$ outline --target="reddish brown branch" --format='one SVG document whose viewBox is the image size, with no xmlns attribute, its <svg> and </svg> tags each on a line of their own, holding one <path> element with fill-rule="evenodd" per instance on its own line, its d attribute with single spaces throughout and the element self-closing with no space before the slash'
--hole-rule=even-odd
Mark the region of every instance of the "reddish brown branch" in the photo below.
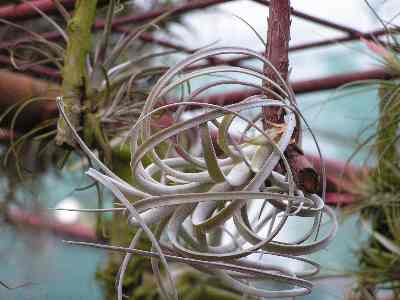
<svg viewBox="0 0 400 300">
<path fill-rule="evenodd" d="M 341 207 L 345 205 L 349 205 L 354 203 L 356 199 L 354 195 L 347 193 L 328 192 L 326 193 L 325 202 L 326 204 L 334 206 L 339 206 Z"/>
<path fill-rule="evenodd" d="M 272 0 L 270 5 L 268 21 L 267 44 L 265 55 L 266 59 L 269 60 L 279 73 L 285 82 L 287 80 L 289 63 L 288 54 L 290 35 L 290 0 Z M 281 118 L 281 110 L 278 108 L 268 108 L 264 110 L 266 125 L 268 128 L 270 122 L 275 123 L 279 123 Z M 264 69 L 264 74 L 273 81 L 281 85 L 283 85 L 280 78 L 272 68 L 265 64 Z M 273 85 L 266 81 L 263 85 L 267 88 L 274 89 Z M 267 95 L 268 98 L 271 95 Z"/>
<path fill-rule="evenodd" d="M 288 59 L 290 35 L 290 26 L 291 22 L 290 15 L 291 11 L 290 0 L 271 0 L 270 5 L 268 22 L 267 41 L 265 56 L 272 64 L 276 70 L 265 64 L 264 69 L 264 74 L 269 78 L 283 87 L 283 81 L 288 81 L 289 57 Z M 294 180 L 297 186 L 306 192 L 315 193 L 319 191 L 319 177 L 312 165 L 307 159 L 302 151 L 298 148 L 297 143 L 299 129 L 297 126 L 293 135 L 294 143 L 289 144 L 285 152 L 287 158 L 292 171 Z M 278 107 L 264 109 L 264 113 L 265 127 L 272 127 L 276 124 L 282 122 L 283 110 Z M 267 81 L 264 82 L 265 87 L 280 93 L 274 86 Z"/>
<path fill-rule="evenodd" d="M 42 76 L 44 76 L 54 81 L 59 81 L 57 80 L 61 79 L 60 73 L 56 70 L 52 68 L 42 66 L 38 65 L 35 65 L 27 67 L 26 71 L 35 75 Z M 9 56 L 3 55 L 0 54 L 0 65 L 11 66 L 11 61 Z M 14 59 L 15 62 L 19 64 L 18 60 Z"/>
<path fill-rule="evenodd" d="M 115 18 L 113 21 L 113 28 L 120 27 L 118 26 L 129 24 L 141 23 L 152 20 L 157 17 L 168 12 L 173 11 L 174 15 L 177 15 L 185 13 L 223 3 L 228 2 L 234 0 L 198 0 L 196 1 L 191 1 L 187 3 L 175 6 L 170 6 L 161 9 L 155 10 L 141 14 L 124 16 L 124 17 Z M 32 37 L 29 36 L 13 41 L 1 44 L 0 48 L 4 48 L 4 49 L 22 42 L 29 42 L 33 40 Z M 41 34 L 41 36 L 49 40 L 56 40 L 61 38 L 61 34 L 57 31 L 52 31 Z M 104 28 L 105 23 L 104 20 L 97 20 L 94 26 L 95 31 Z"/>
<path fill-rule="evenodd" d="M 327 20 L 308 14 L 302 12 L 294 9 L 291 9 L 291 13 L 292 15 L 303 19 L 317 24 L 347 33 L 351 35 L 358 36 L 362 35 L 363 34 L 359 31 L 350 27 Z M 264 5 L 269 6 L 271 5 L 271 1 L 263 0 L 253 0 L 253 1 Z"/>
<path fill-rule="evenodd" d="M 194 1 L 189 1 L 183 4 L 174 6 L 170 6 L 156 10 L 137 15 L 130 15 L 118 18 L 113 21 L 113 26 L 117 26 L 132 23 L 140 23 L 145 22 L 151 20 L 168 12 L 173 11 L 175 15 L 181 14 L 204 8 L 219 4 L 234 1 L 232 0 L 198 0 Z M 96 23 L 95 28 L 99 29 L 104 27 L 104 21 L 100 20 Z"/>
<path fill-rule="evenodd" d="M 296 185 L 304 191 L 310 193 L 317 193 L 320 189 L 320 184 L 319 177 L 313 166 L 303 152 L 298 148 L 296 144 L 290 144 L 287 149 L 285 153 L 292 171 L 293 175 Z"/>
<path fill-rule="evenodd" d="M 337 44 L 338 45 L 343 43 L 348 42 L 354 41 L 359 39 L 359 37 L 355 35 L 347 35 L 349 36 L 334 38 L 330 38 L 314 42 L 310 42 L 296 45 L 289 47 L 289 52 L 292 52 L 304 50 Z M 365 38 L 363 39 L 371 40 L 382 35 L 386 35 L 387 31 L 383 29 L 379 29 L 381 30 L 376 30 L 364 33 L 359 36 Z M 240 56 L 223 61 L 223 64 L 236 66 L 249 59 L 249 56 Z M 204 64 L 198 67 L 204 67 L 208 65 Z"/>
<path fill-rule="evenodd" d="M 298 11 L 293 12 L 298 16 L 321 24 L 326 23 L 325 25 L 336 29 L 354 33 L 344 37 L 327 39 L 320 41 L 302 44 L 289 47 L 289 51 L 295 51 L 345 42 L 356 40 L 359 36 L 368 39 L 388 33 L 384 30 L 378 30 L 365 33 L 364 34 L 354 30 L 346 29 L 341 25 L 323 20 L 313 16 L 308 15 Z M 115 31 L 126 32 L 127 28 L 122 28 L 118 25 L 136 22 L 142 22 L 147 21 L 169 10 L 167 9 L 162 9 L 138 15 L 130 16 L 116 19 L 113 23 Z M 177 13 L 183 13 L 213 5 L 219 4 L 225 1 L 217 0 L 209 0 L 207 1 L 195 1 L 172 8 Z M 157 44 L 164 47 L 192 54 L 193 50 L 180 45 L 177 45 L 168 41 L 157 39 L 149 34 L 143 34 L 141 37 L 142 41 Z M 221 64 L 232 65 L 238 65 L 243 61 L 249 58 L 245 56 L 238 57 L 226 60 L 216 59 L 206 64 L 200 65 L 198 67 Z M 23 43 L 32 42 L 32 37 L 24 37 L 19 39 L 1 44 L 0 48 L 5 49 L 12 48 L 19 44 Z M 59 77 L 50 70 L 32 67 L 32 72 L 39 75 L 44 75 L 51 78 Z M 56 31 L 40 34 L 45 38 L 49 40 L 56 40 L 60 38 L 60 34 Z M 95 27 L 98 30 L 104 27 L 104 21 L 97 21 Z M 5 64 L 7 60 L 2 57 L 0 63 Z M 262 0 L 263 4 L 269 5 L 270 2 Z"/>
<path fill-rule="evenodd" d="M 354 35 L 350 35 L 345 37 L 331 38 L 318 41 L 296 45 L 293 46 L 288 49 L 291 51 L 296 51 L 325 46 L 339 44 L 346 42 L 354 41 L 359 39 L 361 37 L 368 40 L 374 40 L 374 38 L 384 35 L 388 34 L 388 31 L 384 29 L 378 29 L 380 30 L 376 30 L 364 33 L 359 36 Z"/>
<path fill-rule="evenodd" d="M 4 5 L 0 6 L 0 18 L 11 20 L 20 19 L 25 19 L 36 16 L 40 16 L 37 11 L 33 9 L 31 5 L 24 3 L 19 4 L 12 4 Z M 53 0 L 34 0 L 29 2 L 44 12 L 48 14 L 57 11 Z M 75 0 L 60 0 L 64 7 L 68 8 L 72 8 L 74 6 Z"/>
<path fill-rule="evenodd" d="M 17 103 L 23 104 L 25 102 L 35 97 L 48 99 L 51 101 L 39 101 L 33 102 L 28 105 L 19 113 L 16 124 L 14 129 L 18 131 L 23 132 L 30 130 L 35 126 L 46 120 L 50 119 L 58 115 L 56 104 L 54 100 L 57 95 L 59 95 L 59 90 L 58 86 L 46 81 L 32 78 L 28 76 L 3 70 L 0 70 L 0 111 L 4 111 L 11 106 Z M 9 113 L 9 118 L 6 118 L 0 126 L 8 128 L 13 113 Z M 4 132 L 2 130 L 2 136 L 5 136 Z"/>
<path fill-rule="evenodd" d="M 353 82 L 353 81 L 373 79 L 388 79 L 393 78 L 391 74 L 388 74 L 384 69 L 373 69 L 373 70 L 357 72 L 339 75 L 335 75 L 316 79 L 297 81 L 291 84 L 293 89 L 296 94 L 300 94 L 333 89 L 338 87 L 344 84 Z M 253 89 L 245 89 L 247 90 L 242 90 L 225 93 L 214 94 L 207 97 L 197 99 L 196 101 L 207 103 L 222 105 L 226 105 L 236 103 L 248 97 L 259 94 L 259 90 Z"/>
<path fill-rule="evenodd" d="M 97 241 L 95 230 L 87 226 L 80 224 L 67 224 L 61 223 L 47 215 L 41 214 L 36 214 L 29 212 L 24 211 L 16 208 L 11 208 L 7 213 L 6 220 L 11 223 L 19 226 L 23 226 L 27 229 L 32 230 L 41 230 L 54 233 L 58 235 L 91 241 Z"/>
<path fill-rule="evenodd" d="M 152 34 L 147 33 L 143 33 L 138 37 L 144 42 L 145 42 L 161 46 L 168 49 L 172 49 L 177 51 L 180 52 L 190 54 L 194 53 L 198 49 L 192 49 L 181 45 L 175 44 L 165 39 L 157 38 L 152 35 Z M 224 64 L 224 60 L 218 58 L 212 57 L 208 58 L 209 64 L 214 65 L 220 65 Z M 116 32 L 128 34 L 131 30 L 131 29 L 124 27 L 120 26 L 116 26 L 114 29 Z"/>
<path fill-rule="evenodd" d="M 323 83 L 321 90 L 334 88 L 338 86 L 335 82 L 337 77 L 340 82 L 346 83 L 350 82 L 346 78 L 347 74 L 341 79 L 342 75 L 334 76 L 327 78 L 328 80 L 322 79 L 322 81 L 316 80 L 305 80 L 294 84 L 295 93 L 306 93 L 320 90 L 315 84 Z M 329 39 L 316 42 L 301 44 L 295 46 L 289 47 L 289 51 L 298 51 L 316 47 L 342 43 L 356 40 L 355 36 L 348 36 L 348 37 Z M 141 35 L 141 39 L 146 42 L 153 42 L 162 46 L 184 52 L 191 53 L 193 50 L 162 40 L 156 39 L 149 34 Z M 55 80 L 61 79 L 59 73 L 53 69 L 39 66 L 37 67 L 29 67 L 27 70 L 34 74 L 45 76 Z M 220 59 L 213 62 L 213 65 L 219 64 L 232 65 L 238 65 L 249 57 L 245 56 L 239 57 L 225 60 Z M 21 43 L 25 43 L 33 40 L 29 37 L 25 37 L 17 40 L 0 44 L 0 48 L 5 49 L 12 48 Z M 367 39 L 371 39 L 387 33 L 385 30 L 376 30 L 364 34 L 363 37 Z M 366 72 L 358 72 L 354 73 L 356 78 L 361 77 L 359 80 L 368 79 L 373 79 L 374 74 L 368 71 Z M 48 32 L 41 35 L 48 40 L 53 40 L 58 38 L 58 32 Z M 10 59 L 6 56 L 0 54 L 0 64 L 5 65 L 11 65 Z M 238 101 L 235 92 L 231 101 L 226 100 L 220 103 L 233 103 Z M 377 70 L 377 79 L 387 75 L 381 70 Z M 195 68 L 200 68 L 210 66 L 210 62 L 206 64 L 200 64 Z M 231 94 L 226 94 L 227 96 L 231 97 Z M 224 98 L 221 94 L 219 98 Z"/>
<path fill-rule="evenodd" d="M 292 83 L 292 88 L 296 94 L 319 91 L 327 89 L 334 89 L 341 85 L 358 80 L 377 79 L 390 79 L 391 75 L 387 73 L 382 69 L 370 70 L 372 71 L 357 72 L 348 74 L 332 76 L 318 79 L 301 81 Z M 238 91 L 227 93 L 211 95 L 207 97 L 194 99 L 194 101 L 221 105 L 227 105 L 236 103 L 250 96 L 258 94 L 259 90 L 247 89 L 249 90 Z M 27 115 L 27 120 L 45 120 L 42 116 L 44 113 L 49 117 L 57 117 L 58 112 L 54 102 L 50 102 L 41 107 L 39 110 L 35 110 L 36 114 Z M 0 81 L 4 83 L 3 88 L 0 84 L 0 92 L 4 94 L 3 90 L 10 92 L 14 89 L 10 89 L 10 79 L 19 76 L 23 80 L 28 77 L 11 73 L 5 75 L 5 79 Z M 16 101 L 29 98 L 13 98 L 7 97 L 2 97 L 2 101 L 0 103 L 0 107 L 4 108 L 15 103 Z M 15 85 L 19 91 L 24 84 L 20 83 Z M 36 81 L 36 79 L 30 78 L 28 79 L 31 80 Z M 0 65 L 1 63 L 1 55 L 0 57 Z M 174 102 L 172 100 L 167 102 Z M 23 119 L 21 115 L 21 122 Z M 9 62 L 7 59 L 7 65 Z M 2 78 L 0 73 L 0 79 Z"/>
<path fill-rule="evenodd" d="M 299 81 L 292 83 L 292 87 L 295 93 L 298 94 L 319 91 L 336 88 L 344 84 L 359 80 L 378 79 L 389 79 L 393 77 L 382 69 L 376 69 L 374 70 L 352 73 L 341 75 L 336 75 L 318 79 Z M 207 97 L 194 99 L 199 102 L 223 105 L 227 105 L 236 103 L 250 96 L 258 94 L 259 90 L 250 89 L 232 92 L 212 95 Z M 57 117 L 57 109 L 54 103 L 49 103 L 44 111 L 41 109 L 37 111 L 38 115 L 31 115 L 29 118 L 33 120 L 43 120 L 43 118 L 39 116 L 44 112 L 50 116 L 48 117 Z M 17 99 L 7 97 L 7 98 L 2 97 L 2 102 L 0 103 L 0 107 L 6 105 L 12 105 Z M 11 91 L 7 82 L 10 82 L 11 75 L 7 74 L 3 82 L 5 83 L 4 90 L 7 91 Z M 8 102 L 4 104 L 3 100 L 9 100 L 14 102 Z M 8 58 L 5 60 L 6 64 L 10 64 Z M 15 85 L 20 89 L 22 84 Z M 2 56 L 0 56 L 0 65 L 2 62 Z M 58 73 L 53 75 L 59 76 Z M 36 80 L 31 78 L 28 80 Z M 2 91 L 1 86 L 0 91 Z"/>
</svg>

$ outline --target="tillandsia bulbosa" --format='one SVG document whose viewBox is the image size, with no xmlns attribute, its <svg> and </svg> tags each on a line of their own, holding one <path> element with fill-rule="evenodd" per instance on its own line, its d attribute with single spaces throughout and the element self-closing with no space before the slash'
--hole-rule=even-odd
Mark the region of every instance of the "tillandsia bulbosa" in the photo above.
<svg viewBox="0 0 400 300">
<path fill-rule="evenodd" d="M 198 51 L 167 71 L 155 84 L 145 101 L 141 115 L 132 125 L 127 136 L 131 151 L 131 164 L 132 176 L 136 183 L 132 185 L 123 180 L 98 159 L 81 138 L 65 113 L 62 96 L 58 100 L 59 110 L 77 142 L 98 167 L 89 169 L 88 175 L 109 189 L 122 205 L 114 210 L 126 210 L 128 225 L 140 227 L 128 248 L 80 242 L 69 242 L 74 244 L 98 247 L 127 253 L 119 274 L 119 283 L 123 278 L 127 264 L 134 254 L 151 258 L 152 267 L 162 294 L 167 299 L 178 299 L 178 293 L 174 285 L 169 266 L 171 262 L 185 263 L 198 270 L 216 276 L 226 285 L 240 293 L 256 297 L 293 297 L 308 294 L 312 288 L 312 283 L 305 279 L 319 272 L 318 264 L 302 256 L 315 252 L 326 247 L 336 233 L 337 223 L 333 210 L 325 205 L 321 197 L 301 191 L 295 185 L 290 166 L 283 152 L 291 142 L 293 131 L 303 118 L 295 104 L 293 93 L 279 74 L 280 83 L 273 82 L 260 71 L 243 67 L 215 66 L 190 71 L 190 66 L 201 60 L 217 55 L 236 54 L 247 55 L 273 67 L 264 57 L 251 50 L 232 47 L 224 47 Z M 268 81 L 279 90 L 279 94 L 270 89 L 266 92 L 276 95 L 276 99 L 266 99 L 263 94 L 267 88 L 260 86 L 260 95 L 252 96 L 236 104 L 224 106 L 196 102 L 196 98 L 214 87 L 228 84 L 249 85 L 252 79 Z M 207 75 L 227 72 L 249 76 L 249 80 L 222 80 L 206 84 L 188 93 L 181 101 L 163 105 L 159 103 L 170 92 L 194 78 Z M 276 237 L 293 217 L 313 220 L 311 228 L 306 228 L 291 241 L 281 241 Z M 264 130 L 260 127 L 263 107 L 281 107 L 285 112 L 284 123 L 276 128 Z M 262 253 L 268 256 L 286 257 L 288 261 L 298 261 L 308 266 L 300 271 L 294 271 L 270 259 L 258 261 L 250 258 L 253 253 Z M 152 128 L 152 116 L 166 110 L 174 110 L 172 123 L 160 130 Z M 184 140 L 189 140 L 194 128 L 198 128 L 198 138 L 202 151 L 193 155 Z M 151 252 L 134 248 L 141 234 L 146 234 L 152 244 Z M 331 225 L 327 235 L 314 237 L 319 228 L 322 215 L 327 216 Z M 274 289 L 255 287 L 252 282 L 262 279 L 282 284 L 281 288 Z M 187 106 L 197 106 L 203 109 L 201 113 L 187 120 L 181 118 Z M 242 133 L 235 132 L 233 125 L 238 118 L 249 125 Z M 249 110 L 258 111 L 256 118 L 248 119 L 242 113 Z M 282 159 L 286 171 L 281 174 L 273 170 Z M 218 128 L 218 139 L 214 142 L 211 133 L 212 124 Z M 163 143 L 168 150 L 161 155 L 154 149 Z M 219 230 L 224 238 L 215 240 L 210 237 Z M 161 277 L 159 262 L 165 269 L 166 280 Z M 123 298 L 121 284 L 118 284 L 118 300 Z M 255 218 L 249 212 L 256 207 L 259 212 Z M 145 158 L 151 162 L 146 165 L 142 164 Z M 149 226 L 157 226 L 154 233 Z M 129 196 L 139 200 L 131 202 Z"/>
</svg>

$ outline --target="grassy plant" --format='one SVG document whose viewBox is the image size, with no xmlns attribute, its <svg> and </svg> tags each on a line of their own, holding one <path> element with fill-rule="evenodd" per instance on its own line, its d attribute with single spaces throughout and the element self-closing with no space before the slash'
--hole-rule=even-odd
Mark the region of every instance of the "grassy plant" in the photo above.
<svg viewBox="0 0 400 300">
<path fill-rule="evenodd" d="M 400 225 L 400 199 L 398 195 L 400 184 L 398 140 L 399 136 L 399 120 L 400 86 L 397 79 L 392 80 L 381 80 L 365 83 L 367 87 L 372 84 L 378 89 L 380 113 L 376 133 L 368 140 L 374 140 L 374 152 L 377 158 L 377 165 L 368 178 L 358 187 L 359 200 L 347 210 L 351 213 L 359 213 L 363 229 L 370 233 L 370 238 L 361 248 L 359 252 L 360 264 L 360 269 L 357 274 L 358 280 L 358 295 L 374 300 L 380 290 L 390 289 L 394 294 L 394 299 L 400 299 L 400 279 L 399 275 L 400 269 L 400 237 L 399 233 Z M 384 65 L 387 71 L 396 77 L 400 76 L 400 61 L 398 57 L 398 43 L 396 33 L 389 33 L 388 44 L 384 45 L 377 41 L 363 41 L 367 46 L 378 58 Z"/>
</svg>

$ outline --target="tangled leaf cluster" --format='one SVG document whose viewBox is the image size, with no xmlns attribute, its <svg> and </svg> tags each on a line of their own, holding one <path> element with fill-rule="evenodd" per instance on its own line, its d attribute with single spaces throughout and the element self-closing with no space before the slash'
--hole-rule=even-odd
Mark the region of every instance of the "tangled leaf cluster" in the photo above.
<svg viewBox="0 0 400 300">
<path fill-rule="evenodd" d="M 231 288 L 243 294 L 258 297 L 293 297 L 310 293 L 313 283 L 306 278 L 319 272 L 318 264 L 301 256 L 313 253 L 326 247 L 335 235 L 337 225 L 334 212 L 326 206 L 320 196 L 303 192 L 296 187 L 290 167 L 283 153 L 291 142 L 294 129 L 300 127 L 301 114 L 296 107 L 293 93 L 275 69 L 280 82 L 273 82 L 260 71 L 244 67 L 218 66 L 196 69 L 191 67 L 202 60 L 218 55 L 240 54 L 250 56 L 274 68 L 265 58 L 253 51 L 241 48 L 225 47 L 198 51 L 164 73 L 152 89 L 145 102 L 141 114 L 129 131 L 128 136 L 131 149 L 131 167 L 135 184 L 130 184 L 121 179 L 99 160 L 79 136 L 64 111 L 62 98 L 58 98 L 58 105 L 61 113 L 83 151 L 96 163 L 98 169 L 91 168 L 87 174 L 110 190 L 123 206 L 112 209 L 127 211 L 129 226 L 140 227 L 128 248 L 84 243 L 79 244 L 105 248 L 127 253 L 118 276 L 118 298 L 122 299 L 122 280 L 128 263 L 133 254 L 151 257 L 153 270 L 162 294 L 168 299 L 178 297 L 168 265 L 169 261 L 183 263 L 208 274 L 214 275 Z M 260 95 L 252 96 L 236 104 L 222 106 L 197 102 L 198 97 L 213 88 L 227 85 L 256 86 L 260 91 Z M 229 72 L 248 76 L 249 80 L 222 79 L 202 86 L 192 91 L 180 101 L 162 105 L 169 94 L 181 86 L 198 77 Z M 278 127 L 266 130 L 262 129 L 262 108 L 279 107 L 284 111 L 284 123 Z M 283 242 L 278 235 L 284 230 L 290 219 L 299 217 L 312 227 L 299 227 L 296 239 Z M 157 130 L 152 126 L 153 116 L 166 111 L 172 112 L 173 120 L 169 125 Z M 306 266 L 299 272 L 275 262 L 274 257 L 283 257 L 289 261 L 297 261 Z M 146 234 L 152 243 L 151 252 L 134 249 L 141 234 Z M 185 120 L 182 115 L 188 106 L 202 107 L 202 112 L 194 117 Z M 330 228 L 324 236 L 317 235 L 323 214 L 330 220 Z M 195 154 L 190 148 L 193 132 L 197 132 L 196 139 L 203 150 Z M 248 124 L 246 128 L 240 135 L 232 126 L 237 118 Z M 273 288 L 262 288 L 254 283 L 260 279 L 279 284 Z M 255 79 L 269 82 L 277 92 L 254 84 Z M 257 116 L 250 120 L 243 115 L 243 111 L 258 111 Z M 267 253 L 268 260 L 254 260 L 254 253 Z M 161 277 L 159 262 L 165 267 L 167 281 Z M 275 171 L 281 160 L 286 170 L 281 174 Z M 216 126 L 218 131 L 217 140 L 213 139 L 212 126 Z M 156 150 L 161 145 L 166 149 L 163 154 Z M 267 99 L 263 96 L 266 92 L 276 99 Z M 149 226 L 158 228 L 153 232 Z M 257 217 L 252 212 L 258 210 Z"/>
</svg>

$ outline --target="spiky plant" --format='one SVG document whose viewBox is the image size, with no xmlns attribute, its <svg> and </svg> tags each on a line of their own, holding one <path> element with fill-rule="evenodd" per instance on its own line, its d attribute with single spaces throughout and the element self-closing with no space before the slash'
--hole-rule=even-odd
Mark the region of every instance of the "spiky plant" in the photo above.
<svg viewBox="0 0 400 300">
<path fill-rule="evenodd" d="M 369 240 L 362 245 L 359 254 L 360 269 L 357 273 L 358 283 L 356 294 L 362 297 L 375 299 L 381 290 L 391 290 L 395 299 L 400 299 L 400 204 L 399 199 L 400 177 L 399 168 L 400 156 L 398 140 L 399 140 L 400 86 L 397 79 L 400 75 L 399 44 L 397 37 L 397 29 L 391 29 L 388 35 L 387 43 L 383 44 L 379 41 L 363 41 L 366 45 L 375 55 L 384 66 L 393 79 L 383 80 L 376 80 L 357 83 L 362 85 L 373 86 L 378 90 L 379 104 L 379 119 L 372 125 L 377 125 L 376 131 L 363 145 L 373 140 L 375 145 L 372 149 L 376 158 L 376 167 L 370 172 L 368 177 L 358 186 L 358 200 L 348 208 L 348 213 L 359 213 L 362 226 L 370 235 Z"/>
<path fill-rule="evenodd" d="M 66 102 L 66 109 L 75 121 L 74 125 L 98 156 L 106 159 L 107 164 L 128 180 L 127 163 L 129 156 L 127 149 L 119 146 L 130 121 L 136 119 L 140 114 L 147 92 L 148 86 L 154 76 L 161 74 L 165 68 L 155 64 L 149 67 L 149 62 L 156 58 L 176 52 L 174 51 L 149 52 L 137 51 L 142 44 L 137 41 L 138 37 L 147 30 L 154 30 L 156 22 L 164 19 L 167 14 L 141 26 L 136 26 L 126 35 L 117 36 L 111 32 L 111 24 L 115 15 L 120 13 L 121 1 L 111 0 L 107 9 L 104 30 L 95 39 L 92 29 L 97 1 L 77 1 L 75 13 L 73 17 L 56 1 L 56 5 L 63 19 L 61 23 L 68 24 L 67 30 L 42 12 L 30 2 L 25 2 L 42 16 L 41 22 L 55 29 L 63 37 L 61 41 L 48 40 L 27 26 L 0 19 L 0 23 L 28 34 L 30 38 L 23 38 L 11 48 L 3 49 L 8 51 L 14 67 L 19 70 L 32 66 L 49 65 L 58 69 L 63 76 L 61 87 L 43 82 L 35 81 L 31 84 L 26 77 L 22 80 L 12 80 L 15 76 L 8 76 L 9 83 L 21 85 L 18 102 L 3 111 L 0 117 L 0 125 L 10 127 L 11 132 L 23 132 L 10 137 L 10 146 L 5 149 L 2 156 L 9 184 L 5 202 L 1 204 L 2 213 L 6 214 L 14 194 L 22 181 L 27 185 L 32 177 L 31 168 L 26 168 L 26 163 L 33 160 L 38 163 L 53 158 L 48 166 L 56 166 L 61 169 L 67 161 L 72 151 L 82 157 L 82 152 L 67 145 L 74 142 L 64 138 L 67 130 L 61 123 L 57 131 L 57 119 L 55 115 L 43 121 L 31 120 L 25 124 L 31 124 L 36 121 L 34 128 L 19 128 L 18 120 L 25 120 L 30 113 L 46 106 L 37 103 L 55 103 L 56 96 L 63 94 Z M 114 214 L 112 224 L 106 228 L 100 214 L 96 226 L 99 238 L 111 238 L 103 234 L 110 232 L 112 241 L 124 243 L 128 240 L 124 235 L 133 232 L 122 225 L 119 214 Z M 115 285 L 107 279 L 118 271 L 120 255 L 111 255 L 108 267 L 99 269 L 98 276 L 105 283 L 106 289 Z M 128 291 L 139 286 L 146 268 L 146 263 L 140 263 L 135 266 L 135 280 L 129 277 Z M 139 55 L 125 60 L 127 54 L 135 51 Z M 98 204 L 102 207 L 101 192 L 97 189 L 99 199 Z M 83 166 L 89 162 L 83 157 Z M 62 148 L 56 147 L 56 143 L 63 144 Z M 24 154 L 31 153 L 32 158 Z M 19 201 L 13 201 L 17 206 Z M 142 242 L 144 248 L 146 243 Z"/>
<path fill-rule="evenodd" d="M 147 62 L 156 57 L 170 54 L 173 51 L 145 54 L 126 61 L 121 58 L 135 43 L 142 33 L 154 27 L 156 23 L 168 15 L 163 15 L 151 22 L 135 28 L 128 34 L 119 38 L 116 43 L 111 31 L 111 25 L 116 9 L 119 9 L 120 1 L 112 0 L 109 4 L 106 16 L 104 30 L 95 41 L 92 36 L 92 26 L 94 22 L 97 1 L 78 1 L 74 18 L 56 0 L 56 5 L 68 26 L 66 30 L 29 1 L 24 2 L 40 14 L 44 22 L 56 29 L 62 38 L 62 42 L 48 40 L 27 27 L 2 19 L 1 23 L 29 34 L 31 38 L 24 38 L 12 48 L 8 49 L 14 67 L 22 69 L 29 65 L 54 65 L 63 76 L 61 86 L 38 83 L 21 87 L 24 92 L 20 94 L 25 98 L 6 109 L 0 116 L 0 124 L 9 126 L 12 133 L 16 128 L 17 122 L 25 110 L 30 110 L 39 102 L 54 103 L 56 96 L 63 94 L 66 104 L 66 110 L 78 131 L 82 133 L 86 142 L 111 166 L 113 159 L 126 158 L 127 150 L 118 147 L 128 126 L 128 120 L 136 119 L 140 114 L 148 86 L 145 81 L 163 72 L 165 68 L 161 66 L 147 67 Z M 62 145 L 64 149 L 58 148 L 59 165 L 61 169 L 72 151 L 73 140 L 68 138 L 68 130 L 61 120 L 57 126 L 58 118 L 54 116 L 38 123 L 33 129 L 11 137 L 11 144 L 4 154 L 4 165 L 13 159 L 16 163 L 19 178 L 27 176 L 22 165 L 21 151 L 36 141 L 39 146 L 37 155 L 47 152 L 47 149 L 54 149 L 55 144 Z M 29 64 L 20 64 L 26 60 L 30 60 Z"/>
</svg>

